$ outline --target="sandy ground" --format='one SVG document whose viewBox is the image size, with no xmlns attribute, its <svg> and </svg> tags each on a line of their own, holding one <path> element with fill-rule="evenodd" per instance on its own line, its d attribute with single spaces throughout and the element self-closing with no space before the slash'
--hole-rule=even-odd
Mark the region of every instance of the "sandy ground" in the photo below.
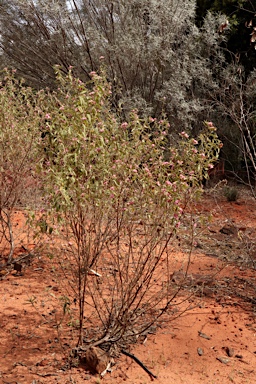
<svg viewBox="0 0 256 384">
<path fill-rule="evenodd" d="M 256 383 L 256 251 L 254 247 L 256 223 L 256 201 L 246 196 L 231 204 L 222 197 L 205 196 L 197 207 L 199 215 L 201 211 L 214 213 L 207 233 L 199 233 L 197 246 L 194 251 L 189 272 L 195 286 L 202 284 L 199 280 L 206 276 L 212 275 L 210 284 L 207 280 L 195 295 L 191 296 L 191 287 L 187 287 L 183 294 L 190 298 L 180 309 L 190 306 L 190 310 L 172 321 L 167 318 L 163 325 L 139 344 L 132 346 L 131 352 L 143 362 L 158 378 L 153 380 L 158 384 L 201 383 L 237 383 Z M 2 270 L 0 285 L 0 383 L 48 384 L 85 383 L 138 383 L 142 384 L 152 382 L 150 376 L 130 357 L 122 355 L 116 359 L 111 373 L 107 373 L 103 378 L 91 374 L 82 367 L 67 369 L 65 367 L 72 337 L 72 329 L 67 328 L 59 307 L 60 288 L 49 261 L 44 255 L 37 255 L 30 265 L 24 266 L 22 274 L 12 271 L 7 274 Z M 17 226 L 22 227 L 23 220 L 22 213 L 17 212 Z M 183 252 L 173 250 L 176 258 L 183 258 Z M 25 251 L 17 248 L 15 257 Z M 216 275 L 216 267 L 222 265 L 222 270 Z M 174 274 L 173 282 L 180 277 Z"/>
</svg>

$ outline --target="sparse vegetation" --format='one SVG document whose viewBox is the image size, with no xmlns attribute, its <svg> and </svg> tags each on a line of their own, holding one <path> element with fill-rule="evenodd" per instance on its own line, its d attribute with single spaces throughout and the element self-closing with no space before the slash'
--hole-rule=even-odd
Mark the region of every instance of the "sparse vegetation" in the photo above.
<svg viewBox="0 0 256 384">
<path fill-rule="evenodd" d="M 17 70 L 3 69 L 0 79 L 0 281 L 13 277 L 21 280 L 37 254 L 39 263 L 43 260 L 52 279 L 46 290 L 51 298 L 51 308 L 41 299 L 41 293 L 28 290 L 26 302 L 42 322 L 55 330 L 57 336 L 54 342 L 59 343 L 69 368 L 89 359 L 89 353 L 116 357 L 121 353 L 137 362 L 153 380 L 156 376 L 128 350 L 131 345 L 157 331 L 166 319 L 172 320 L 194 307 L 188 299 L 221 294 L 230 297 L 234 294 L 249 305 L 255 305 L 255 283 L 239 277 L 225 278 L 217 283 L 216 278 L 229 264 L 255 270 L 255 244 L 252 230 L 248 231 L 228 218 L 220 228 L 210 228 L 210 220 L 217 212 L 206 206 L 207 218 L 202 218 L 196 207 L 201 199 L 221 196 L 223 205 L 231 206 L 224 201 L 234 202 L 244 194 L 233 179 L 247 184 L 255 200 L 256 148 L 255 135 L 255 92 L 256 70 L 228 46 L 237 23 L 247 9 L 237 9 L 230 23 L 226 15 L 207 13 L 205 1 L 150 0 L 112 1 L 99 0 L 45 1 L 3 0 L 0 5 L 0 68 L 5 64 L 17 66 Z M 207 255 L 215 260 L 210 263 L 211 274 L 189 273 L 194 247 L 206 257 L 205 242 L 209 247 Z M 250 34 L 249 43 L 255 48 L 255 15 L 243 24 Z M 20 323 L 7 330 L 13 341 L 21 339 L 23 330 Z M 202 196 L 203 186 L 208 177 L 215 186 Z M 254 14 L 255 7 L 244 0 L 239 3 Z M 183 251 L 177 264 L 173 256 L 175 247 Z M 196 21 L 196 6 L 199 2 L 203 8 Z M 33 270 L 44 274 L 44 264 Z M 42 246 L 35 254 L 36 241 Z M 101 375 L 102 371 L 96 364 L 95 371 Z M 218 9 L 217 1 L 212 9 Z"/>
<path fill-rule="evenodd" d="M 237 188 L 236 187 L 232 187 L 226 186 L 224 189 L 224 194 L 228 201 L 231 202 L 237 201 L 238 197 L 239 197 L 239 193 Z"/>
<path fill-rule="evenodd" d="M 37 157 L 38 135 L 41 117 L 37 110 L 36 103 L 36 99 L 33 90 L 24 86 L 11 72 L 3 71 L 0 86 L 0 250 L 2 255 L 10 265 L 12 261 L 14 249 L 17 245 L 13 229 L 13 218 L 14 210 L 20 207 L 24 209 L 34 207 L 38 195 L 37 191 L 39 186 L 38 181 L 35 177 L 35 170 L 38 159 Z M 19 242 L 25 246 L 30 241 L 23 226 L 23 241 L 20 237 Z"/>
</svg>

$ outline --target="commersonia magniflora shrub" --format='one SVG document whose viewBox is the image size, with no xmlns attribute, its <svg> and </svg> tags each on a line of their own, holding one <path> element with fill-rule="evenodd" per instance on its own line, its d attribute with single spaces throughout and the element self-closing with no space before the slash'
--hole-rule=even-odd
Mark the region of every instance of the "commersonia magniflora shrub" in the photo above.
<svg viewBox="0 0 256 384">
<path fill-rule="evenodd" d="M 127 121 L 121 121 L 111 110 L 110 98 L 111 88 L 103 74 L 91 73 L 91 83 L 89 87 L 73 76 L 71 70 L 66 77 L 57 69 L 59 88 L 55 93 L 51 93 L 45 105 L 45 121 L 41 143 L 42 155 L 40 170 L 43 174 L 46 200 L 46 210 L 40 219 L 40 226 L 51 235 L 60 234 L 66 242 L 60 260 L 63 269 L 68 268 L 67 276 L 71 291 L 79 305 L 79 343 L 83 343 L 83 327 L 86 322 L 85 310 L 90 312 L 100 330 L 93 339 L 96 344 L 107 343 L 121 346 L 131 342 L 132 337 L 148 329 L 166 310 L 175 295 L 171 290 L 169 275 L 171 262 L 168 255 L 168 247 L 181 225 L 187 205 L 201 190 L 201 182 L 210 166 L 217 158 L 220 146 L 213 123 L 205 123 L 205 129 L 197 139 L 191 138 L 183 131 L 177 144 L 168 148 L 168 134 L 169 124 L 165 119 L 157 120 L 150 118 L 142 121 L 134 110 Z M 98 278 L 90 278 L 92 271 L 96 271 Z"/>
<path fill-rule="evenodd" d="M 52 238 L 56 236 L 62 240 L 61 250 L 55 253 L 64 280 L 69 288 L 69 297 L 65 297 L 64 312 L 73 300 L 79 304 L 78 329 L 78 344 L 87 343 L 91 345 L 107 344 L 107 348 L 121 348 L 137 340 L 137 336 L 148 331 L 168 309 L 178 292 L 170 280 L 172 264 L 169 247 L 182 226 L 188 205 L 201 192 L 201 183 L 217 158 L 221 144 L 216 134 L 216 129 L 211 122 L 206 122 L 204 129 L 197 138 L 190 138 L 186 132 L 181 132 L 179 141 L 171 145 L 169 125 L 166 119 L 157 120 L 153 118 L 140 119 L 136 111 L 132 111 L 127 121 L 122 121 L 110 108 L 111 87 L 104 74 L 91 73 L 91 83 L 86 85 L 72 75 L 72 69 L 65 77 L 57 67 L 58 88 L 54 93 L 43 90 L 36 92 L 14 78 L 13 74 L 6 74 L 1 90 L 0 123 L 1 149 L 0 164 L 0 235 L 9 242 L 9 262 L 11 262 L 14 247 L 11 214 L 20 198 L 29 186 L 23 182 L 32 176 L 38 182 L 44 195 L 42 212 L 35 215 L 40 231 Z M 38 177 L 34 176 L 37 164 Z M 87 329 L 85 339 L 84 330 L 85 324 Z"/>
</svg>

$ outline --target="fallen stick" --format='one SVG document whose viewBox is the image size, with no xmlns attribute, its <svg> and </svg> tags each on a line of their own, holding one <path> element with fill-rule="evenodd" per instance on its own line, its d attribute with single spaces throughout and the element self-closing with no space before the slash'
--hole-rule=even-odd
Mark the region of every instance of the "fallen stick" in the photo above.
<svg viewBox="0 0 256 384">
<path fill-rule="evenodd" d="M 123 349 L 122 348 L 121 353 L 131 358 L 147 372 L 151 379 L 151 380 L 156 379 L 157 379 L 157 376 L 152 373 L 136 356 L 130 353 Z"/>
</svg>

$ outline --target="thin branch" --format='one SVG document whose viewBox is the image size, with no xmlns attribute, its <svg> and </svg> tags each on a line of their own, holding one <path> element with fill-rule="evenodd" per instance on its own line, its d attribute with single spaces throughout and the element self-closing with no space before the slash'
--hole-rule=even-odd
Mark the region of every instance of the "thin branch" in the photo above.
<svg viewBox="0 0 256 384">
<path fill-rule="evenodd" d="M 122 348 L 121 353 L 131 358 L 140 366 L 146 371 L 144 372 L 147 372 L 151 379 L 151 380 L 156 379 L 157 379 L 157 376 L 152 373 L 136 356 L 127 351 L 123 349 Z"/>
</svg>

